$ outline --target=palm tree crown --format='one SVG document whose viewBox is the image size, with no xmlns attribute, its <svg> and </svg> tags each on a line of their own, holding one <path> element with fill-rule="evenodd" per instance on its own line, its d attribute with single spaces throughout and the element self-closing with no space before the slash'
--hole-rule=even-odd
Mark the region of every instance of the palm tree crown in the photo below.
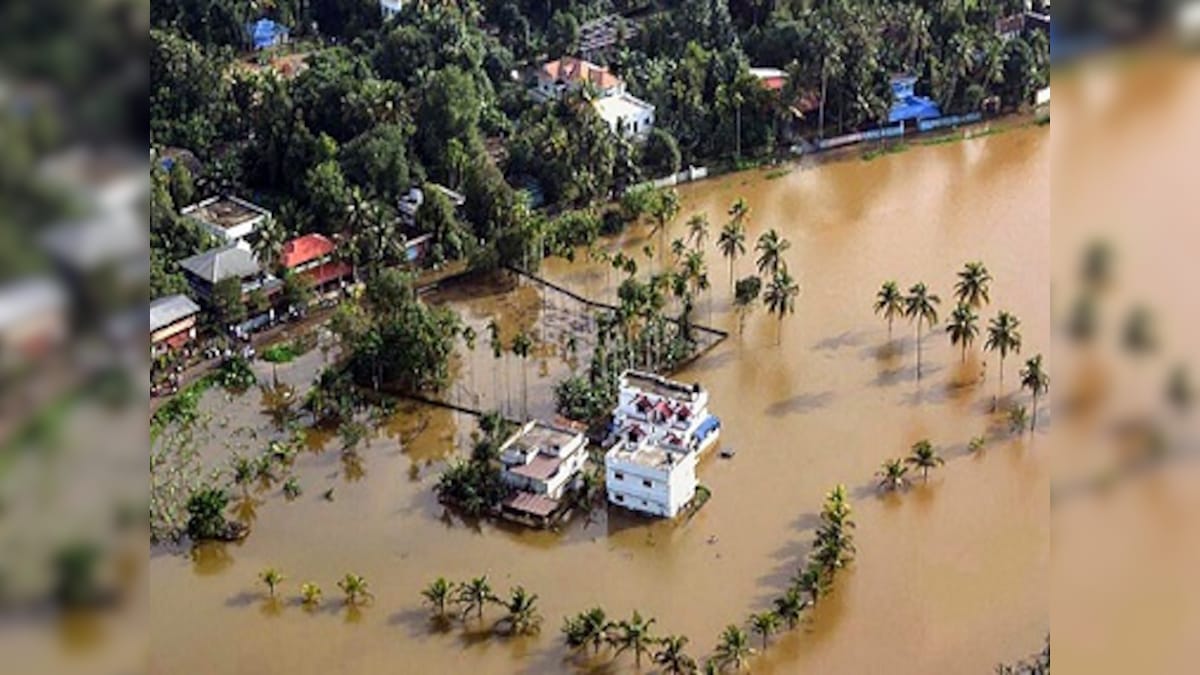
<svg viewBox="0 0 1200 675">
<path fill-rule="evenodd" d="M 756 243 L 755 249 L 758 253 L 757 268 L 760 273 L 776 274 L 780 268 L 785 266 L 782 255 L 792 246 L 789 241 L 781 237 L 777 230 L 771 229 L 759 237 Z"/>
<path fill-rule="evenodd" d="M 1033 409 L 1031 425 L 1031 430 L 1036 429 L 1036 424 L 1039 398 L 1048 392 L 1050 379 L 1043 367 L 1043 357 L 1040 353 L 1026 361 L 1025 365 L 1020 372 L 1021 384 L 1022 388 L 1030 392 L 1033 400 Z"/>
<path fill-rule="evenodd" d="M 903 459 L 886 459 L 880 469 L 876 474 L 880 479 L 879 485 L 882 490 L 895 490 L 903 488 L 907 481 L 906 476 L 908 468 Z"/>
<path fill-rule="evenodd" d="M 955 285 L 955 295 L 960 303 L 964 303 L 973 308 L 978 308 L 990 302 L 990 285 L 992 278 L 987 269 L 981 261 L 967 262 L 962 270 L 958 274 L 958 280 Z"/>
<path fill-rule="evenodd" d="M 717 663 L 724 668 L 732 668 L 739 671 L 744 665 L 746 660 L 754 651 L 750 646 L 748 637 L 744 630 L 731 623 L 721 634 L 715 653 Z"/>
<path fill-rule="evenodd" d="M 799 287 L 792 278 L 785 268 L 776 271 L 764 294 L 764 303 L 767 307 L 769 312 L 777 316 L 779 323 L 779 331 L 777 335 L 777 345 L 781 340 L 782 321 L 787 314 L 795 314 L 795 300 L 800 291 Z"/>
<path fill-rule="evenodd" d="M 900 291 L 897 282 L 892 279 L 883 283 L 876 295 L 876 300 L 874 304 L 874 310 L 876 314 L 882 316 L 888 323 L 889 340 L 891 338 L 894 319 L 903 315 L 905 309 L 903 296 Z"/>
<path fill-rule="evenodd" d="M 616 632 L 611 638 L 611 642 L 616 648 L 617 655 L 629 649 L 634 651 L 636 664 L 640 667 L 642 655 L 655 641 L 651 633 L 651 626 L 657 621 L 653 618 L 645 619 L 636 610 L 630 620 L 621 620 L 616 626 Z"/>
<path fill-rule="evenodd" d="M 911 454 L 906 458 L 906 462 L 920 469 L 923 475 L 923 479 L 927 480 L 928 473 L 929 469 L 938 467 L 945 463 L 942 457 L 938 455 L 931 442 L 927 440 L 920 440 L 913 445 L 911 449 Z"/>
<path fill-rule="evenodd" d="M 425 602 L 434 611 L 436 615 L 440 617 L 446 614 L 447 603 L 451 600 L 455 586 L 453 583 L 448 581 L 444 577 L 439 577 L 420 592 Z"/>
<path fill-rule="evenodd" d="M 979 332 L 978 321 L 978 316 L 969 304 L 960 301 L 951 314 L 946 330 L 950 338 L 952 345 L 961 345 L 961 359 L 965 362 L 966 351 L 978 336 Z"/>
<path fill-rule="evenodd" d="M 690 217 L 687 223 L 688 233 L 688 240 L 698 249 L 702 248 L 709 235 L 709 221 L 705 215 L 697 213 Z"/>
<path fill-rule="evenodd" d="M 684 651 L 689 641 L 686 636 L 676 636 L 672 635 L 659 639 L 659 649 L 654 653 L 653 658 L 654 663 L 662 667 L 662 672 L 671 675 L 687 675 L 697 672 L 697 665 L 694 659 Z"/>
<path fill-rule="evenodd" d="M 988 328 L 988 335 L 984 345 L 985 350 L 999 352 L 1000 357 L 999 372 L 999 385 L 1001 393 L 1003 392 L 1004 361 L 1009 353 L 1019 353 L 1022 345 L 1022 338 L 1019 330 L 1020 322 L 1015 316 L 1006 311 L 1002 311 L 990 321 Z"/>
</svg>

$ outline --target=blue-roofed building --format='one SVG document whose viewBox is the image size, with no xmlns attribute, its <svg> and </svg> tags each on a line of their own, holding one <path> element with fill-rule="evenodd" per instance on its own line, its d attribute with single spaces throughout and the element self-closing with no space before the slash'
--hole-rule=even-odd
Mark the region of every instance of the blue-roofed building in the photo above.
<svg viewBox="0 0 1200 675">
<path fill-rule="evenodd" d="M 287 42 L 289 33 L 288 28 L 268 18 L 261 18 L 247 26 L 250 41 L 254 49 L 259 50 L 281 45 Z"/>
<path fill-rule="evenodd" d="M 896 123 L 904 121 L 930 119 L 940 117 L 942 113 L 936 103 L 927 97 L 916 95 L 914 89 L 918 77 L 910 75 L 897 75 L 892 78 L 891 83 L 893 95 L 893 102 L 889 114 L 889 123 Z"/>
</svg>

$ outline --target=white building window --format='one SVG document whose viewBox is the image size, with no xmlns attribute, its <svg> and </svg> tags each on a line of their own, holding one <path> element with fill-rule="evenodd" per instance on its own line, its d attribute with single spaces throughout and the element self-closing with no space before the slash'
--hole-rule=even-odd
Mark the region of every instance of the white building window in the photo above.
<svg viewBox="0 0 1200 675">
<path fill-rule="evenodd" d="M 620 481 L 624 479 L 624 475 L 621 471 L 617 471 L 615 472 L 614 473 L 614 479 Z"/>
</svg>

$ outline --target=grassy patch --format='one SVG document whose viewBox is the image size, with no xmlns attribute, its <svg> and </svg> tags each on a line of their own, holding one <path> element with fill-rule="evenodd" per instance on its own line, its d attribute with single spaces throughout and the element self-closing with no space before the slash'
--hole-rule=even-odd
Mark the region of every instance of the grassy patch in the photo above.
<svg viewBox="0 0 1200 675">
<path fill-rule="evenodd" d="M 273 363 L 286 363 L 295 359 L 299 354 L 294 345 L 290 342 L 273 344 L 262 351 L 261 358 L 266 361 Z"/>
</svg>

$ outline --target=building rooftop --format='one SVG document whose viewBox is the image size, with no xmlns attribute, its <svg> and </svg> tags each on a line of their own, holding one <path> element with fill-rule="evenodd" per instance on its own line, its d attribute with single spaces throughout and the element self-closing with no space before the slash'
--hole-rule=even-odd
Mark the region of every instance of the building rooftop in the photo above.
<svg viewBox="0 0 1200 675">
<path fill-rule="evenodd" d="M 261 216 L 269 215 L 268 211 L 243 200 L 226 196 L 220 196 L 206 199 L 198 203 L 182 209 L 181 214 L 223 229 L 229 229 Z"/>
<path fill-rule="evenodd" d="M 67 293 L 56 280 L 47 277 L 15 281 L 0 287 L 0 330 L 8 330 L 45 313 L 57 313 L 65 310 L 67 303 Z"/>
<path fill-rule="evenodd" d="M 536 451 L 544 455 L 558 456 L 560 449 L 578 440 L 581 436 L 580 432 L 567 428 L 554 425 L 538 420 L 533 420 L 528 423 L 520 430 L 506 441 L 501 451 L 512 449 L 523 454 Z"/>
<path fill-rule="evenodd" d="M 543 64 L 539 70 L 540 74 L 555 81 L 580 84 L 587 82 L 600 89 L 607 89 L 621 85 L 621 80 L 606 67 L 599 66 L 583 59 L 568 56 Z"/>
<path fill-rule="evenodd" d="M 654 106 L 627 93 L 616 96 L 605 97 L 597 100 L 593 104 L 600 116 L 606 120 L 626 119 L 631 120 L 640 113 L 654 110 Z"/>
<path fill-rule="evenodd" d="M 678 455 L 655 444 L 643 442 L 636 444 L 617 444 L 608 451 L 608 459 L 616 461 L 634 464 L 648 468 L 655 469 L 668 470 L 678 462 Z"/>
<path fill-rule="evenodd" d="M 698 384 L 690 385 L 654 374 L 641 371 L 627 370 L 621 375 L 621 386 L 635 388 L 647 393 L 680 401 L 690 402 L 695 394 L 699 392 L 700 388 Z"/>
<path fill-rule="evenodd" d="M 555 474 L 563 462 L 564 458 L 547 456 L 539 453 L 527 464 L 518 464 L 507 469 L 510 473 L 539 481 L 546 481 Z"/>
<path fill-rule="evenodd" d="M 214 285 L 227 278 L 243 278 L 260 273 L 261 270 L 252 252 L 245 247 L 235 243 L 227 246 L 210 250 L 179 261 L 180 267 L 194 276 Z"/>
<path fill-rule="evenodd" d="M 552 514 L 559 507 L 559 502 L 547 496 L 523 491 L 519 491 L 507 499 L 502 505 L 506 508 L 544 518 Z"/>
<path fill-rule="evenodd" d="M 311 233 L 291 240 L 285 243 L 282 250 L 281 262 L 284 267 L 290 269 L 311 261 L 320 259 L 335 251 L 335 243 L 327 237 L 317 233 Z"/>
<path fill-rule="evenodd" d="M 784 71 L 780 69 L 771 67 L 753 67 L 749 69 L 750 74 L 755 77 L 762 83 L 765 88 L 772 90 L 780 90 L 785 86 L 788 79 L 788 74 Z"/>
<path fill-rule="evenodd" d="M 196 314 L 200 311 L 199 306 L 187 296 L 179 294 L 159 298 L 151 302 L 149 306 L 149 326 L 151 333 L 189 316 Z"/>
</svg>

